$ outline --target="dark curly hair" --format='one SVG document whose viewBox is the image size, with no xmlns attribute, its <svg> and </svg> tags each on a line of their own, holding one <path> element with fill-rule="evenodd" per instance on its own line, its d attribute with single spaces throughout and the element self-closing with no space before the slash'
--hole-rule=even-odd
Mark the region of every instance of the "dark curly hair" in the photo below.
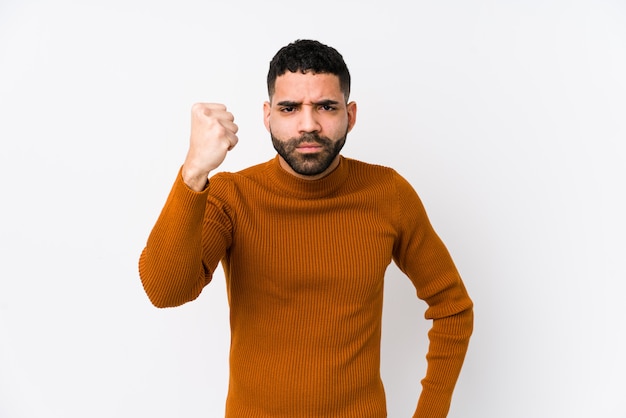
<svg viewBox="0 0 626 418">
<path fill-rule="evenodd" d="M 329 46 L 323 44 L 315 40 L 296 40 L 280 49 L 273 58 L 270 63 L 267 78 L 268 93 L 271 100 L 275 90 L 275 86 L 276 78 L 284 74 L 288 71 L 295 73 L 299 71 L 303 74 L 309 72 L 317 74 L 324 73 L 333 74 L 339 77 L 340 87 L 347 103 L 349 97 L 351 80 L 349 71 L 345 62 L 341 54 L 335 49 Z"/>
</svg>

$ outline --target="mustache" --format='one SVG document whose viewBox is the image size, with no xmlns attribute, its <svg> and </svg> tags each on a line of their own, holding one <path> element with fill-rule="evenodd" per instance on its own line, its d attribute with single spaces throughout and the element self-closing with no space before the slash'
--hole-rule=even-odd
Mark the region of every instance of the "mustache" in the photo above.
<svg viewBox="0 0 626 418">
<path fill-rule="evenodd" d="M 303 143 L 315 143 L 326 146 L 332 143 L 330 139 L 323 137 L 316 133 L 303 133 L 300 137 L 291 139 L 292 145 L 297 146 Z"/>
</svg>

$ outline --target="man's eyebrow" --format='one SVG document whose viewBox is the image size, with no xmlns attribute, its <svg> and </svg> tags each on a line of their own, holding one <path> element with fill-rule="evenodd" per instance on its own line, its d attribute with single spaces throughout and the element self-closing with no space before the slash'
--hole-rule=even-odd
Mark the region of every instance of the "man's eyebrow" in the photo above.
<svg viewBox="0 0 626 418">
<path fill-rule="evenodd" d="M 320 106 L 329 105 L 336 105 L 340 103 L 339 101 L 328 99 L 324 99 L 326 100 L 322 100 L 315 102 L 311 102 L 310 105 Z M 292 101 L 288 100 L 284 100 L 277 103 L 278 106 L 289 107 L 298 107 L 303 105 L 303 103 L 301 102 Z"/>
<path fill-rule="evenodd" d="M 302 104 L 294 101 L 285 100 L 277 103 L 278 106 L 291 107 L 296 107 Z"/>
<path fill-rule="evenodd" d="M 339 101 L 328 99 L 327 99 L 316 102 L 311 103 L 318 106 L 329 105 L 336 105 L 340 103 Z"/>
</svg>

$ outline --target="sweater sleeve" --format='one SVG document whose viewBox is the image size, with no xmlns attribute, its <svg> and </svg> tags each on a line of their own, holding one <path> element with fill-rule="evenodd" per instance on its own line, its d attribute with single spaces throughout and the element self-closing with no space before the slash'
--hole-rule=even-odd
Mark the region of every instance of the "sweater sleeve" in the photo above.
<svg viewBox="0 0 626 418">
<path fill-rule="evenodd" d="M 178 306 L 197 298 L 204 287 L 211 281 L 212 273 L 230 245 L 230 219 L 226 206 L 209 195 L 210 184 L 203 192 L 194 192 L 184 184 L 180 170 L 161 212 L 148 238 L 146 245 L 139 258 L 139 275 L 146 294 L 154 306 L 161 308 Z"/>
<path fill-rule="evenodd" d="M 413 418 L 444 418 L 448 414 L 454 388 L 461 370 L 473 328 L 473 303 L 445 246 L 432 227 L 419 197 L 407 181 L 397 174 L 396 186 L 397 196 L 396 216 L 398 228 L 398 237 L 394 252 L 394 260 L 398 266 L 412 281 L 417 291 L 417 296 L 429 305 L 424 316 L 432 321 L 432 326 L 428 334 L 429 340 L 429 348 L 427 354 L 427 371 L 422 383 L 422 392 Z"/>
</svg>

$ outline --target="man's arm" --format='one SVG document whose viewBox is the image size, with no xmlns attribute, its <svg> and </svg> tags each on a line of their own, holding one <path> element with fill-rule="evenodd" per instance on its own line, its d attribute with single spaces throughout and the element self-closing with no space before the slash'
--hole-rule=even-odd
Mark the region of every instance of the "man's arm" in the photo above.
<svg viewBox="0 0 626 418">
<path fill-rule="evenodd" d="M 211 272 L 204 272 L 202 257 L 202 221 L 207 198 L 205 193 L 195 193 L 184 184 L 179 174 L 161 213 L 150 234 L 139 260 L 139 273 L 145 291 L 151 302 L 158 308 L 177 306 L 194 299 L 199 295 L 202 289 L 211 279 Z"/>
<path fill-rule="evenodd" d="M 139 271 L 143 286 L 152 303 L 158 307 L 177 306 L 196 298 L 211 278 L 212 272 L 230 244 L 228 229 L 229 219 L 219 202 L 214 202 L 209 198 L 207 184 L 209 173 L 220 165 L 225 158 L 227 152 L 237 144 L 237 127 L 232 116 L 222 104 L 195 104 L 192 109 L 190 144 L 187 156 L 160 215 L 152 230 L 139 261 Z M 206 217 L 206 208 L 211 205 L 214 210 L 210 210 L 210 220 Z"/>
<path fill-rule="evenodd" d="M 422 381 L 422 391 L 413 418 L 425 418 L 446 417 L 450 407 L 453 391 L 462 367 L 473 327 L 473 310 L 471 306 L 464 310 L 451 316 L 433 319 L 433 324 L 428 334 L 430 341 L 427 357 L 427 371 L 426 376 Z"/>
<path fill-rule="evenodd" d="M 416 289 L 418 297 L 429 305 L 424 317 L 433 321 L 428 336 L 430 341 L 427 357 L 427 373 L 422 382 L 422 392 L 413 418 L 444 418 L 448 414 L 454 388 L 460 373 L 473 329 L 473 303 L 468 294 L 460 276 L 445 246 L 432 227 L 420 199 L 407 181 L 399 177 L 397 182 L 398 206 L 396 210 L 399 234 L 394 256 L 397 265 L 412 281 Z"/>
</svg>

